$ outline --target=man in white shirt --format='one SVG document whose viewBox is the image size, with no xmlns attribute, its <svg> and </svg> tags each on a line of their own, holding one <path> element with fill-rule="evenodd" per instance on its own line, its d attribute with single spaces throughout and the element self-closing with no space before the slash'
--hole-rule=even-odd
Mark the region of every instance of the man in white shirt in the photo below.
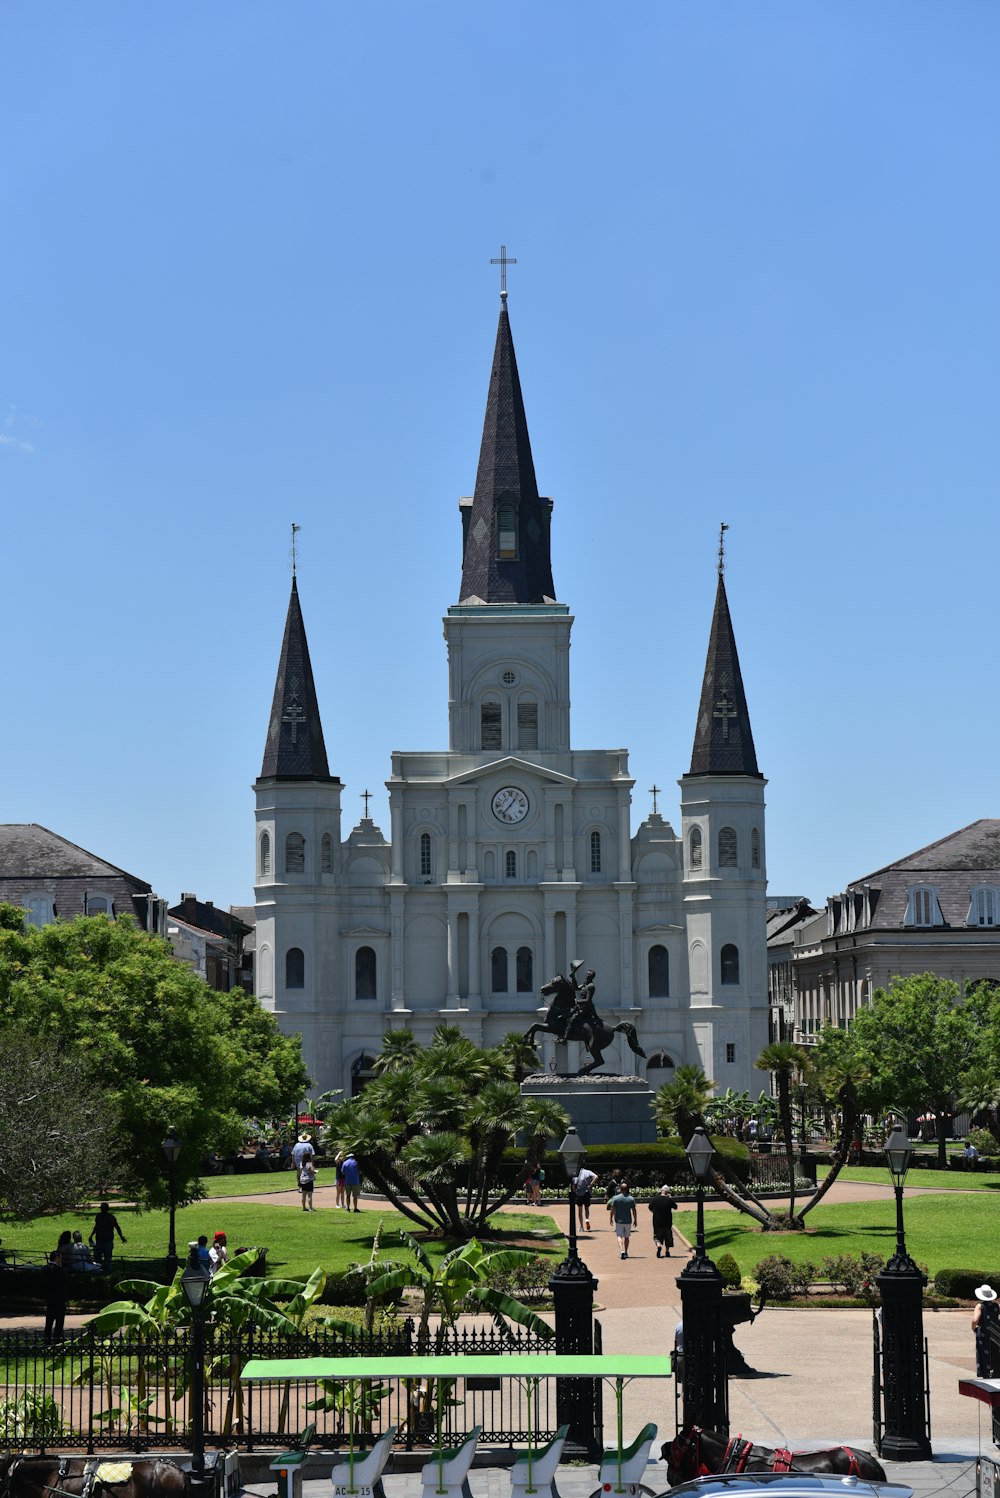
<svg viewBox="0 0 1000 1498">
<path fill-rule="evenodd" d="M 578 1212 L 578 1226 L 580 1230 L 590 1231 L 591 1227 L 590 1218 L 590 1212 L 593 1188 L 598 1179 L 597 1174 L 590 1170 L 586 1166 L 582 1166 L 574 1179 L 573 1186 Z"/>
</svg>

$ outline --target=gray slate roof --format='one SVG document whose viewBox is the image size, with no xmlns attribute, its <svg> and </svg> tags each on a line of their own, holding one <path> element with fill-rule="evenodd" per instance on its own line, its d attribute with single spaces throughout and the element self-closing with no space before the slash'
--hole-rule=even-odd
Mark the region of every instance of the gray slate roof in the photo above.
<svg viewBox="0 0 1000 1498">
<path fill-rule="evenodd" d="M 45 892 L 52 898 L 56 916 L 60 919 L 71 919 L 85 912 L 85 896 L 101 893 L 111 897 L 113 915 L 133 914 L 144 929 L 147 925 L 148 897 L 153 893 L 151 885 L 38 824 L 2 824 L 0 828 L 0 900 L 20 906 L 31 895 Z"/>
<path fill-rule="evenodd" d="M 260 779 L 333 781 L 329 771 L 319 709 L 295 576 L 293 575 L 291 590 Z"/>
<path fill-rule="evenodd" d="M 759 777 L 749 715 L 723 577 L 719 576 L 689 775 L 738 775 Z"/>
<path fill-rule="evenodd" d="M 866 888 L 873 908 L 866 930 L 898 929 L 903 926 L 908 900 L 908 890 L 917 884 L 937 889 L 941 913 L 947 926 L 966 927 L 970 904 L 970 889 L 978 885 L 1000 885 L 1000 819 L 980 819 L 847 886 L 847 899 L 856 897 L 860 903 Z M 831 901 L 841 927 L 843 922 L 842 906 L 845 896 L 834 896 Z"/>
<path fill-rule="evenodd" d="M 550 552 L 551 501 L 539 497 L 506 301 L 501 306 L 473 503 L 463 514 L 463 565 L 459 602 L 542 604 L 555 601 Z M 518 515 L 518 556 L 503 561 L 498 558 L 497 509 L 504 499 L 514 502 Z"/>
</svg>

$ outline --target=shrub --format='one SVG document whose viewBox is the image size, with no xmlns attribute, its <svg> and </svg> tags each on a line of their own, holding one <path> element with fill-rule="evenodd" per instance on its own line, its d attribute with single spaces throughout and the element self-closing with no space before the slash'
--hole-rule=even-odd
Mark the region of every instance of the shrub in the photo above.
<svg viewBox="0 0 1000 1498">
<path fill-rule="evenodd" d="M 994 1155 L 997 1153 L 998 1141 L 992 1133 L 985 1129 L 977 1128 L 969 1132 L 969 1141 L 976 1149 L 981 1157 Z"/>
<path fill-rule="evenodd" d="M 734 1256 L 729 1253 L 722 1253 L 715 1262 L 722 1277 L 724 1288 L 740 1288 L 742 1284 L 742 1275 L 738 1264 Z"/>
<path fill-rule="evenodd" d="M 549 1280 L 553 1272 L 553 1265 L 536 1255 L 529 1263 L 505 1271 L 491 1270 L 486 1281 L 489 1287 L 529 1305 L 536 1304 L 545 1299 L 549 1292 Z M 472 1302 L 467 1309 L 481 1309 L 476 1302 Z"/>
<path fill-rule="evenodd" d="M 941 1295 L 972 1299 L 976 1288 L 984 1284 L 988 1284 L 1000 1293 L 1000 1274 L 977 1270 L 942 1268 L 936 1274 L 934 1284 L 935 1291 Z"/>
<path fill-rule="evenodd" d="M 34 1388 L 28 1388 L 14 1398 L 0 1401 L 0 1445 L 17 1447 L 30 1446 L 43 1446 L 62 1439 L 63 1431 L 59 1408 L 53 1398 Z"/>
<path fill-rule="evenodd" d="M 795 1267 L 790 1259 L 782 1255 L 774 1254 L 763 1257 L 758 1263 L 755 1272 L 760 1292 L 766 1295 L 768 1299 L 779 1301 L 789 1299 L 795 1293 L 793 1287 L 793 1274 Z"/>
<path fill-rule="evenodd" d="M 822 1278 L 829 1281 L 835 1288 L 842 1288 L 846 1295 L 864 1299 L 869 1304 L 876 1304 L 880 1296 L 874 1278 L 884 1267 L 883 1260 L 877 1253 L 861 1252 L 829 1256 L 823 1260 L 820 1270 Z"/>
</svg>

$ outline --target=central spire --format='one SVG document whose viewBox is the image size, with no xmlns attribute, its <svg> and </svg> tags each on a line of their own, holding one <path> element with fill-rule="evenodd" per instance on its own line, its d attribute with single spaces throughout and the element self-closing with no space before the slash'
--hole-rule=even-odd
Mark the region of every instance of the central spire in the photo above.
<svg viewBox="0 0 1000 1498">
<path fill-rule="evenodd" d="M 539 497 L 504 288 L 489 388 L 475 491 L 471 504 L 463 500 L 463 569 L 459 602 L 541 604 L 555 601 L 550 554 L 551 500 Z"/>
</svg>

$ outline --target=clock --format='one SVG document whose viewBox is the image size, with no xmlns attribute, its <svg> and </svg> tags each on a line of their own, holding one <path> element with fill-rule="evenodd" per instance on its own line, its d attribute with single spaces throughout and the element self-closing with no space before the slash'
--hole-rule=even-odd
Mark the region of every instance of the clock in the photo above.
<svg viewBox="0 0 1000 1498">
<path fill-rule="evenodd" d="M 527 795 L 517 787 L 505 786 L 498 790 L 493 797 L 491 804 L 494 816 L 505 825 L 519 824 L 528 815 L 529 803 Z"/>
</svg>

